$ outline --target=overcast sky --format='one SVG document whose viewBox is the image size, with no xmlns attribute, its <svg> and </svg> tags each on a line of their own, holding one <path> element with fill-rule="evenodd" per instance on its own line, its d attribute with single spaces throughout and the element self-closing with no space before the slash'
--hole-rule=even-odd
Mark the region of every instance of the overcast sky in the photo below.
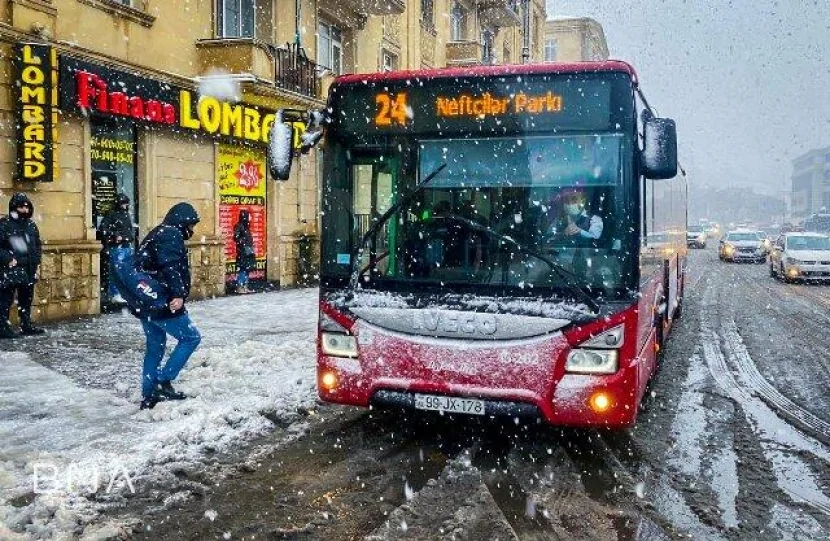
<svg viewBox="0 0 830 541">
<path fill-rule="evenodd" d="M 810 149 L 830 146 L 830 0 L 548 0 L 548 15 L 591 16 L 604 26 L 612 58 L 627 60 L 635 67 L 648 100 L 663 115 L 677 119 L 682 161 L 688 167 L 691 183 L 752 185 L 769 194 L 790 187 L 791 159 Z"/>
</svg>

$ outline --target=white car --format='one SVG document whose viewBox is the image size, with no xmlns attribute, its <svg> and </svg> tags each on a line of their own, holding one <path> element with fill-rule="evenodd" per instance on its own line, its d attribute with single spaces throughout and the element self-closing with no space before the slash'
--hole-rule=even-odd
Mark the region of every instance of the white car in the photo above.
<svg viewBox="0 0 830 541">
<path fill-rule="evenodd" d="M 800 233 L 787 233 L 778 238 L 769 257 L 770 275 L 788 281 L 800 279 L 807 280 L 830 280 L 830 236 L 814 233 L 798 232 Z"/>
</svg>

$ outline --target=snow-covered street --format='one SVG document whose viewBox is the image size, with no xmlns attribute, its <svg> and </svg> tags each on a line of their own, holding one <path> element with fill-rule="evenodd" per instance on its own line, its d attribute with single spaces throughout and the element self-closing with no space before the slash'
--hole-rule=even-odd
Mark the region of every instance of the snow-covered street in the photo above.
<svg viewBox="0 0 830 541">
<path fill-rule="evenodd" d="M 276 424 L 301 433 L 304 417 L 298 413 L 315 403 L 314 346 L 317 290 L 297 290 L 251 296 L 225 298 L 193 304 L 191 314 L 205 339 L 181 377 L 181 389 L 191 397 L 187 401 L 161 403 L 154 410 L 138 411 L 143 334 L 137 320 L 125 313 L 61 324 L 44 337 L 2 344 L 16 351 L 0 351 L 0 483 L 0 538 L 22 531 L 36 538 L 59 537 L 62 533 L 83 531 L 82 525 L 103 506 L 161 483 L 181 469 L 198 468 L 212 457 L 235 451 L 243 443 L 272 430 Z M 96 481 L 100 488 L 95 498 L 86 498 Z"/>
<path fill-rule="evenodd" d="M 627 431 L 563 430 L 511 418 L 499 423 L 439 415 L 363 410 L 318 404 L 315 391 L 314 350 L 317 290 L 300 290 L 195 303 L 192 312 L 206 339 L 182 377 L 181 388 L 193 397 L 181 403 L 163 403 L 150 412 L 137 411 L 141 338 L 135 321 L 123 314 L 55 326 L 45 338 L 22 341 L 18 352 L 3 352 L 0 374 L 2 497 L 0 539 L 277 539 L 684 539 L 821 540 L 830 532 L 830 450 L 828 446 L 825 338 L 811 330 L 830 302 L 830 291 L 819 286 L 781 284 L 770 279 L 761 265 L 723 265 L 711 250 L 692 252 L 684 318 L 676 326 L 635 428 Z M 45 485 L 74 473 L 76 493 L 32 494 L 35 466 L 54 465 L 58 471 L 46 470 Z M 101 471 L 98 494 L 88 496 L 90 472 Z M 784 329 L 779 323 L 785 315 L 792 324 Z"/>
</svg>

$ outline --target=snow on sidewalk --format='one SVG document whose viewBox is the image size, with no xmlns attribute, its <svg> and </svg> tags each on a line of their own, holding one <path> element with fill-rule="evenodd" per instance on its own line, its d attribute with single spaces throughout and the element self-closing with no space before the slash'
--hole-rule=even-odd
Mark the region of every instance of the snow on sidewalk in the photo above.
<svg viewBox="0 0 830 541">
<path fill-rule="evenodd" d="M 190 465 L 196 468 L 208 455 L 234 449 L 240 443 L 274 429 L 271 419 L 281 418 L 299 429 L 302 422 L 296 410 L 311 407 L 315 401 L 314 337 L 317 314 L 317 290 L 297 290 L 241 297 L 230 297 L 192 304 L 190 312 L 205 339 L 183 372 L 178 387 L 192 397 L 184 401 L 161 403 L 153 411 L 138 411 L 140 372 L 143 338 L 138 322 L 128 315 L 118 314 L 58 325 L 46 337 L 12 342 L 17 351 L 0 351 L 0 539 L 70 539 L 84 531 L 84 525 L 96 518 L 96 504 L 87 496 L 98 472 L 98 500 L 104 500 L 111 479 L 117 491 L 142 490 L 142 485 L 161 485 L 174 468 Z M 34 494 L 34 471 L 40 474 L 39 491 L 55 488 L 55 478 L 62 487 L 56 494 Z M 67 476 L 74 479 L 73 491 L 66 491 Z"/>
</svg>

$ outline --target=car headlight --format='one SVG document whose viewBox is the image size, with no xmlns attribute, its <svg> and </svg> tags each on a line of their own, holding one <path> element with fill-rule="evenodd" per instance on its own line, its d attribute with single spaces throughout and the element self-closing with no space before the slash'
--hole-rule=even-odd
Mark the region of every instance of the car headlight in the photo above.
<svg viewBox="0 0 830 541">
<path fill-rule="evenodd" d="M 730 245 L 725 245 L 724 247 L 724 251 L 727 253 L 731 253 L 734 252 L 734 246 Z"/>
<path fill-rule="evenodd" d="M 595 374 L 612 374 L 617 372 L 618 368 L 618 350 L 584 349 L 573 349 L 568 355 L 565 367 L 566 372 L 572 373 Z"/>
<path fill-rule="evenodd" d="M 321 332 L 321 345 L 323 353 L 330 356 L 354 358 L 358 357 L 356 340 L 354 336 L 340 333 Z"/>
<path fill-rule="evenodd" d="M 700 242 L 704 242 L 706 239 L 705 235 L 702 234 L 698 236 L 697 239 Z"/>
</svg>

